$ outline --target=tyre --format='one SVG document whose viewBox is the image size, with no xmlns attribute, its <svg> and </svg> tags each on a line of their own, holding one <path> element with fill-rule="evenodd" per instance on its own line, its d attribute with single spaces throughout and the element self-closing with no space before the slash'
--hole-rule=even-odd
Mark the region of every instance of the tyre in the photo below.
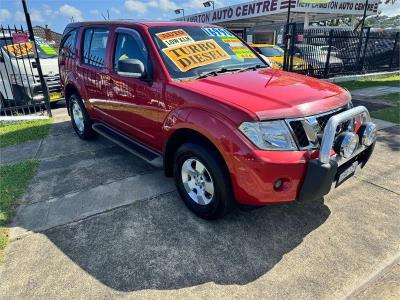
<svg viewBox="0 0 400 300">
<path fill-rule="evenodd" d="M 86 109 L 81 99 L 78 95 L 74 94 L 69 97 L 69 109 L 73 128 L 79 137 L 85 140 L 89 140 L 94 138 L 98 135 L 96 133 L 92 128 L 92 122 L 89 117 L 87 113 Z"/>
<path fill-rule="evenodd" d="M 225 215 L 233 208 L 234 204 L 230 178 L 227 169 L 217 154 L 215 150 L 208 146 L 191 142 L 182 145 L 177 151 L 174 158 L 174 177 L 177 188 L 180 195 L 187 207 L 198 216 L 204 219 L 216 219 Z"/>
</svg>

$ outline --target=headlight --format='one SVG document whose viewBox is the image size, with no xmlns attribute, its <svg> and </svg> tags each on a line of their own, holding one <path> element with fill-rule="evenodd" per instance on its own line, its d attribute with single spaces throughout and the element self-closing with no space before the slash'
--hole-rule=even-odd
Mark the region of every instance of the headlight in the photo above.
<svg viewBox="0 0 400 300">
<path fill-rule="evenodd" d="M 297 147 L 289 130 L 285 122 L 280 120 L 275 121 L 257 122 L 244 122 L 239 126 L 239 130 L 254 144 L 259 148 L 265 150 L 297 150 Z"/>
</svg>

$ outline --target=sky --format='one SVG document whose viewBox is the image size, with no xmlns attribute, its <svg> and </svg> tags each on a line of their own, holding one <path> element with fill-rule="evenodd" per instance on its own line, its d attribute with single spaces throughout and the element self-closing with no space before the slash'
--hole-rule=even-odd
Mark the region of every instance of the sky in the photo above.
<svg viewBox="0 0 400 300">
<path fill-rule="evenodd" d="M 169 20 L 177 17 L 173 11 L 177 8 L 184 8 L 187 15 L 210 9 L 202 7 L 204 0 L 151 0 L 147 1 L 143 0 L 27 0 L 33 25 L 47 25 L 53 30 L 61 33 L 73 16 L 74 21 L 91 20 L 103 20 L 102 14 L 107 16 L 107 8 L 109 11 L 110 19 L 138 19 Z M 0 0 L 0 24 L 24 24 L 24 18 L 21 0 Z M 383 14 L 391 16 L 400 14 L 400 0 L 397 4 L 390 6 L 381 6 Z M 246 2 L 246 0 L 215 0 L 215 8 Z"/>
</svg>

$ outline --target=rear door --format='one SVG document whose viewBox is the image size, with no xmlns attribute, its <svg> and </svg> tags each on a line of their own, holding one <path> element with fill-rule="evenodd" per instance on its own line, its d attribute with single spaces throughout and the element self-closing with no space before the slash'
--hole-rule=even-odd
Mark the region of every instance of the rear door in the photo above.
<svg viewBox="0 0 400 300">
<path fill-rule="evenodd" d="M 97 118 L 104 119 L 104 115 L 102 108 L 107 99 L 107 89 L 110 82 L 107 60 L 107 47 L 109 47 L 109 36 L 110 30 L 106 27 L 95 27 L 91 28 L 85 28 L 82 35 L 81 50 L 81 60 L 77 68 L 77 72 L 80 76 L 81 81 L 85 87 L 87 99 L 93 107 L 97 114 Z"/>
</svg>

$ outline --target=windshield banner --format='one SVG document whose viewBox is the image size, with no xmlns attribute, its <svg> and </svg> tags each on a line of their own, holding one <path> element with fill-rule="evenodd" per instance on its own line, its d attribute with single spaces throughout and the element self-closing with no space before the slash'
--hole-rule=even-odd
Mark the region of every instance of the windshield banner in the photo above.
<svg viewBox="0 0 400 300">
<path fill-rule="evenodd" d="M 182 72 L 186 72 L 191 69 L 202 66 L 225 60 L 230 59 L 229 54 L 224 51 L 218 44 L 217 42 L 212 39 L 187 44 L 169 48 L 164 48 L 163 51 L 168 57 Z"/>
<path fill-rule="evenodd" d="M 32 54 L 33 54 L 33 47 L 31 42 L 28 42 L 24 43 L 15 44 L 4 46 L 5 50 L 16 57 L 20 57 L 25 56 Z"/>
<path fill-rule="evenodd" d="M 162 40 L 164 44 L 168 47 L 171 47 L 195 42 L 184 30 L 180 29 L 176 30 L 175 30 L 164 32 L 163 32 L 156 34 L 158 38 Z"/>
</svg>

